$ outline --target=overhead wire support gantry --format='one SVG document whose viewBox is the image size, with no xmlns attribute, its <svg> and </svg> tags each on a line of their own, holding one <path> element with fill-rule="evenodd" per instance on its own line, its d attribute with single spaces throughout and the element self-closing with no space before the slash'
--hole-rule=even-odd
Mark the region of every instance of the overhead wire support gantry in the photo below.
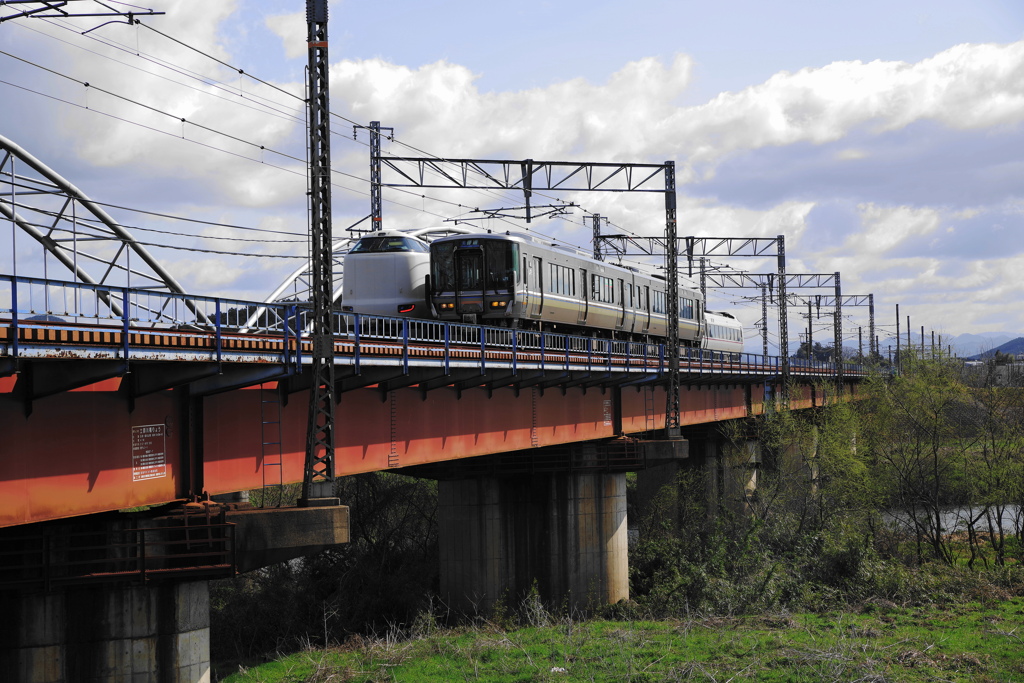
<svg viewBox="0 0 1024 683">
<path fill-rule="evenodd" d="M 786 271 L 785 240 L 783 234 L 774 238 L 678 236 L 666 229 L 665 237 L 644 237 L 623 234 L 607 235 L 595 235 L 595 251 L 617 256 L 653 256 L 661 249 L 666 255 L 666 270 L 674 285 L 677 281 L 681 243 L 687 262 L 688 276 L 693 277 L 695 261 L 700 271 L 704 263 L 703 257 L 776 257 L 778 269 L 773 275 L 777 280 L 779 301 L 786 301 L 786 287 L 788 279 Z M 779 305 L 779 330 L 782 380 L 784 384 L 789 379 L 788 334 L 788 324 L 785 305 Z M 672 212 L 674 218 L 674 205 Z"/>
<path fill-rule="evenodd" d="M 834 308 L 834 354 L 840 379 L 842 372 L 842 307 L 847 306 L 857 307 L 866 306 L 869 310 L 869 352 L 873 355 L 875 351 L 874 294 L 843 295 L 841 291 L 841 272 L 827 273 L 788 273 L 780 280 L 778 273 L 751 273 L 743 271 L 707 271 L 701 270 L 701 285 L 708 284 L 719 289 L 736 288 L 761 289 L 761 295 L 753 298 L 762 302 L 762 315 L 766 320 L 766 302 L 772 299 L 772 293 L 778 284 L 787 289 L 834 289 L 834 295 L 822 295 L 804 296 L 797 294 L 780 295 L 778 302 L 781 311 L 789 306 L 803 305 Z M 782 353 L 788 356 L 788 349 Z"/>
<path fill-rule="evenodd" d="M 21 18 L 59 18 L 92 17 L 98 18 L 107 17 L 122 17 L 130 24 L 134 22 L 135 17 L 142 16 L 164 15 L 164 12 L 141 8 L 134 8 L 127 12 L 118 10 L 109 6 L 98 0 L 90 0 L 93 4 L 97 4 L 106 9 L 106 12 L 78 12 L 70 9 L 66 10 L 62 8 L 68 7 L 73 3 L 85 2 L 85 0 L 4 0 L 0 5 L 7 7 L 24 6 L 28 8 L 6 16 L 0 16 L 0 23 L 9 20 Z"/>
<path fill-rule="evenodd" d="M 380 162 L 398 176 L 397 182 L 381 182 L 382 187 L 522 191 L 525 201 L 525 220 L 529 223 L 532 218 L 531 196 L 535 192 L 571 191 L 580 192 L 628 192 L 659 193 L 664 195 L 666 215 L 665 236 L 661 238 L 665 256 L 666 282 L 666 313 L 669 320 L 677 320 L 679 308 L 677 264 L 678 260 L 675 167 L 673 160 L 659 164 L 643 163 L 540 161 L 532 159 L 514 160 L 452 159 L 436 157 L 409 157 L 381 156 Z M 666 414 L 666 432 L 669 438 L 679 438 L 681 428 L 679 394 L 680 385 L 678 325 L 669 324 L 666 341 L 668 384 Z M 663 185 L 658 186 L 656 179 L 663 178 Z"/>
</svg>

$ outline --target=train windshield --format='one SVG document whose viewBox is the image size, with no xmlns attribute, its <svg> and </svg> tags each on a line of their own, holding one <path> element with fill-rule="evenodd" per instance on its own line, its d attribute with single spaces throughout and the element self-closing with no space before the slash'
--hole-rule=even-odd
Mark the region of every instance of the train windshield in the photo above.
<svg viewBox="0 0 1024 683">
<path fill-rule="evenodd" d="M 397 252 L 429 252 L 429 247 L 418 240 L 404 237 L 386 236 L 369 236 L 363 238 L 352 248 L 350 253 L 374 253 Z"/>
<path fill-rule="evenodd" d="M 466 238 L 431 244 L 432 278 L 435 292 L 474 290 L 509 290 L 515 285 L 518 261 L 518 247 L 516 243 L 491 239 Z"/>
</svg>

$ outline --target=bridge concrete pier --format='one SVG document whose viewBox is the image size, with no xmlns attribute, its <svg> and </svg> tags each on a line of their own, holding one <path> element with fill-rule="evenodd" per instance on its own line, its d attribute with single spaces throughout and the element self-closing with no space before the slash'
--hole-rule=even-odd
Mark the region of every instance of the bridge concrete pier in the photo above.
<svg viewBox="0 0 1024 683">
<path fill-rule="evenodd" d="M 28 593 L 5 592 L 0 595 L 0 612 L 5 616 L 0 622 L 0 670 L 6 680 L 28 683 L 96 683 L 114 681 L 131 681 L 135 683 L 208 683 L 211 679 L 210 658 L 209 581 L 201 580 L 132 586 L 112 585 L 70 587 L 48 592 Z"/>
<path fill-rule="evenodd" d="M 628 575 L 625 473 L 552 473 L 541 474 L 439 481 L 439 533 L 441 592 L 455 611 L 468 614 L 491 610 L 500 600 L 514 606 L 536 585 L 542 599 L 550 604 L 563 605 L 576 611 L 629 598 Z"/>
<path fill-rule="evenodd" d="M 223 578 L 305 555 L 349 541 L 348 507 L 258 509 L 191 503 L 152 512 L 117 513 L 40 526 L 0 530 L 0 643 L 0 680 L 33 683 L 98 683 L 107 681 L 141 683 L 205 683 L 211 680 L 209 578 Z"/>
<path fill-rule="evenodd" d="M 709 434 L 690 434 L 688 440 L 687 457 L 663 462 L 637 472 L 636 507 L 641 516 L 653 514 L 679 528 L 696 523 L 695 515 L 702 515 L 708 520 L 714 519 L 722 509 L 735 514 L 747 514 L 750 502 L 757 488 L 758 469 L 762 459 L 760 442 L 752 439 L 733 441 Z"/>
</svg>

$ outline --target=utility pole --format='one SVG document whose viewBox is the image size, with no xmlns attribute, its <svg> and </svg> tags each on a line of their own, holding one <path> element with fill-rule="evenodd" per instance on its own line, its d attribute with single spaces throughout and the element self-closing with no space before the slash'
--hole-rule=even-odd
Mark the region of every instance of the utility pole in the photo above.
<svg viewBox="0 0 1024 683">
<path fill-rule="evenodd" d="M 900 350 L 900 336 L 901 332 L 900 327 L 900 315 L 899 304 L 895 304 L 896 312 L 896 355 L 897 371 L 902 367 L 902 365 Z"/>
<path fill-rule="evenodd" d="M 880 350 L 875 330 L 875 317 L 873 293 L 869 295 L 869 352 L 873 359 L 876 353 L 880 356 Z"/>
<path fill-rule="evenodd" d="M 333 247 L 331 217 L 330 132 L 328 53 L 328 0 L 306 0 L 307 9 L 309 168 L 309 194 L 313 316 L 312 323 L 312 381 L 309 406 L 303 487 L 299 505 L 304 506 L 336 505 L 339 501 L 333 495 L 335 472 L 335 377 L 332 320 L 333 290 Z"/>
<path fill-rule="evenodd" d="M 807 305 L 808 308 L 807 313 L 808 323 L 807 332 L 807 360 L 813 360 L 813 320 L 812 303 L 809 298 Z"/>
<path fill-rule="evenodd" d="M 369 232 L 383 230 L 382 216 L 381 175 L 380 137 L 382 129 L 393 133 L 394 129 L 390 127 L 381 127 L 379 121 L 371 121 L 368 126 L 353 124 L 353 137 L 355 138 L 358 129 L 363 128 L 369 131 L 370 142 L 369 146 L 370 152 L 370 196 L 371 212 L 369 217 L 371 222 Z M 347 229 L 351 232 L 366 232 L 353 226 Z"/>
<path fill-rule="evenodd" d="M 767 289 L 765 285 L 761 285 L 761 290 L 762 294 L 761 298 L 762 308 L 762 343 L 763 357 L 767 359 L 768 353 L 768 330 L 767 307 Z"/>
<path fill-rule="evenodd" d="M 782 380 L 784 387 L 788 382 L 790 373 L 789 352 L 788 345 L 789 341 L 788 336 L 787 298 L 785 244 L 783 235 L 778 235 L 777 240 L 778 249 L 777 253 L 779 310 L 779 324 L 780 352 L 782 367 Z"/>
<path fill-rule="evenodd" d="M 601 231 L 600 226 L 601 218 L 600 214 L 594 213 L 592 216 L 593 242 L 593 258 L 598 261 L 603 261 L 604 257 L 600 247 L 600 241 Z"/>
<path fill-rule="evenodd" d="M 842 389 L 843 377 L 843 353 L 842 342 L 843 338 L 842 319 L 842 298 L 840 272 L 835 272 L 835 293 L 834 322 L 834 357 L 836 365 L 835 373 L 837 385 Z"/>
<path fill-rule="evenodd" d="M 666 247 L 665 264 L 666 268 L 667 338 L 666 343 L 668 355 L 668 390 L 666 412 L 666 438 L 671 439 L 681 438 L 680 396 L 679 339 L 678 252 L 676 215 L 677 207 L 675 169 L 674 161 L 666 161 L 664 167 L 665 183 L 666 231 Z"/>
</svg>

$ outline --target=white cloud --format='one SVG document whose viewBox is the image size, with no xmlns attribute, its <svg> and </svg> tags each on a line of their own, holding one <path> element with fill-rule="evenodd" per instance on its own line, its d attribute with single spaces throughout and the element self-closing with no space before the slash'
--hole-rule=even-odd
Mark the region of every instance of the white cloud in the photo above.
<svg viewBox="0 0 1024 683">
<path fill-rule="evenodd" d="M 1014 300 L 1006 282 L 1015 282 L 1023 264 L 1011 253 L 1000 260 L 962 259 L 956 277 L 949 263 L 960 255 L 937 253 L 943 236 L 962 234 L 961 220 L 990 237 L 1003 219 L 1008 235 L 1015 224 L 1012 201 L 999 213 L 986 206 L 921 206 L 858 196 L 856 233 L 843 238 L 808 234 L 808 215 L 825 200 L 806 187 L 781 187 L 758 198 L 686 197 L 688 182 L 734 172 L 726 160 L 742 166 L 746 154 L 763 149 L 827 144 L 825 161 L 854 174 L 873 160 L 878 187 L 886 183 L 884 136 L 924 121 L 951 132 L 981 130 L 996 136 L 1024 120 L 1024 41 L 1005 45 L 958 45 L 919 62 L 848 61 L 776 74 L 762 83 L 734 92 L 725 92 L 698 106 L 679 105 L 691 86 L 693 59 L 681 54 L 668 63 L 650 57 L 630 62 L 601 82 L 578 78 L 520 91 L 481 91 L 475 69 L 443 60 L 420 66 L 394 65 L 380 59 L 332 63 L 332 110 L 361 123 L 376 120 L 394 128 L 398 138 L 428 152 L 449 157 L 657 162 L 675 159 L 680 190 L 680 234 L 771 237 L 786 234 L 792 272 L 842 272 L 853 290 L 870 283 L 883 296 L 917 300 L 936 309 L 951 302 L 930 302 L 930 292 L 951 291 L 959 309 L 971 309 L 970 300 L 992 307 Z M 145 32 L 141 51 L 160 55 L 180 70 L 201 73 L 218 81 L 204 83 L 154 69 L 185 86 L 134 71 L 110 61 L 63 46 L 52 59 L 77 77 L 188 120 L 190 124 L 75 86 L 69 99 L 157 129 L 165 134 L 70 109 L 61 109 L 61 133 L 85 164 L 138 176 L 182 180 L 228 204 L 271 221 L 295 221 L 304 204 L 302 104 L 246 81 L 244 107 L 230 90 L 239 86 L 239 74 Z M 425 195 L 464 204 L 461 208 L 385 189 L 385 210 L 388 227 L 435 225 L 440 219 L 420 209 L 451 217 L 478 206 L 512 206 L 519 197 L 428 190 Z M 175 0 L 160 8 L 170 11 L 160 28 L 232 64 L 234 57 L 221 29 L 238 4 L 221 1 L 194 13 L 185 0 Z M 664 208 L 660 196 L 562 195 L 634 232 L 657 235 L 664 227 Z M 173 258 L 175 274 L 197 288 L 227 288 L 254 277 L 216 259 L 189 260 Z M 365 132 L 352 144 L 348 124 L 336 121 L 335 169 L 366 178 Z M 336 192 L 335 225 L 340 229 L 368 213 L 364 182 L 335 175 L 336 182 L 355 191 Z M 306 52 L 302 12 L 268 17 L 264 24 L 281 39 L 289 59 Z M 587 243 L 586 229 L 554 222 L 531 225 Z M 901 249 L 916 243 L 934 246 L 928 254 L 905 258 Z M 283 110 L 272 116 L 255 106 L 262 96 L 279 103 Z M 967 160 L 940 182 L 953 183 L 976 162 Z M 416 151 L 385 141 L 385 149 L 397 155 L 419 155 Z M 196 127 L 194 122 L 240 138 L 234 141 Z M 283 159 L 257 146 L 286 151 L 300 160 Z M 122 61 L 130 58 L 117 50 L 91 46 Z M 803 253 L 800 246 L 829 244 L 815 253 Z M 281 83 L 290 92 L 302 93 L 302 83 Z M 253 268 L 261 272 L 282 268 L 263 264 Z M 117 36 L 127 42 L 127 28 Z"/>
<path fill-rule="evenodd" d="M 305 12 L 301 11 L 295 13 L 272 15 L 265 18 L 265 26 L 281 38 L 287 59 L 295 59 L 307 54 L 307 26 Z"/>
<path fill-rule="evenodd" d="M 848 148 L 849 149 L 842 150 L 835 155 L 835 158 L 840 161 L 847 161 L 858 160 L 866 158 L 869 155 L 865 151 L 860 149 Z"/>
<path fill-rule="evenodd" d="M 884 207 L 869 203 L 858 206 L 864 227 L 864 231 L 847 239 L 844 248 L 859 253 L 865 253 L 878 256 L 900 245 L 909 239 L 930 234 L 936 231 L 941 224 L 941 216 L 939 211 L 931 208 L 895 207 Z"/>
</svg>

